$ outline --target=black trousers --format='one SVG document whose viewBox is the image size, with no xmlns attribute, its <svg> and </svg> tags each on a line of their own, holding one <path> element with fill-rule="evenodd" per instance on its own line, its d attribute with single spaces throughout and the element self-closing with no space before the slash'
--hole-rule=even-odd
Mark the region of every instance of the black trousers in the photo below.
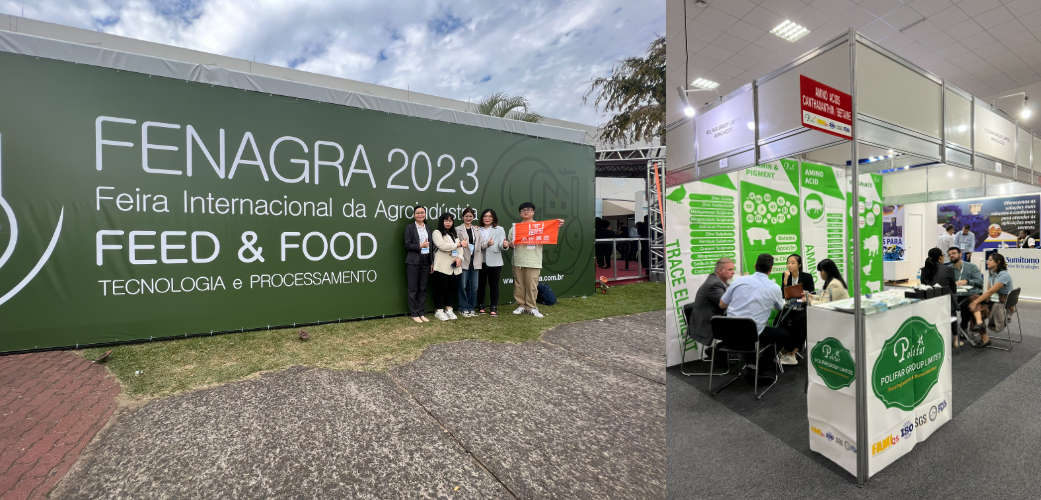
<svg viewBox="0 0 1041 500">
<path fill-rule="evenodd" d="M 783 344 L 779 344 L 779 346 L 790 352 L 795 349 L 801 349 L 807 338 L 807 322 L 805 310 L 793 310 L 788 313 L 780 327 L 787 331 L 787 338 Z"/>
<path fill-rule="evenodd" d="M 479 308 L 484 306 L 485 291 L 488 289 L 490 294 L 490 300 L 489 305 L 496 308 L 499 300 L 499 293 L 500 279 L 502 267 L 498 266 L 493 267 L 486 264 L 479 270 L 478 277 L 478 286 L 476 298 L 476 302 Z"/>
<path fill-rule="evenodd" d="M 408 287 L 408 304 L 411 318 L 425 315 L 425 307 L 428 279 L 430 275 L 430 264 L 424 264 L 416 265 L 414 264 L 406 264 L 406 268 Z"/>
<path fill-rule="evenodd" d="M 459 280 L 459 275 L 447 275 L 436 271 L 430 275 L 431 279 L 431 285 L 434 302 L 436 309 L 444 309 L 452 306 L 452 298 L 457 295 Z"/>
</svg>

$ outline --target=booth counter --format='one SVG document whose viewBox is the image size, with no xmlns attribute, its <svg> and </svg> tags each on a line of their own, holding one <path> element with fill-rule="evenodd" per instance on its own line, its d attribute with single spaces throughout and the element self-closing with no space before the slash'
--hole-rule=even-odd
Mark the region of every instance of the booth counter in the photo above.
<svg viewBox="0 0 1041 500">
<path fill-rule="evenodd" d="M 867 391 L 868 474 L 873 475 L 912 450 L 916 443 L 923 441 L 951 418 L 952 373 L 951 368 L 951 319 L 950 298 L 946 296 L 920 301 L 914 300 L 887 310 L 869 309 L 876 298 L 891 299 L 898 297 L 893 291 L 861 299 L 865 305 L 863 331 L 866 338 L 867 376 L 871 384 Z M 856 400 L 854 315 L 852 311 L 852 298 L 845 301 L 808 307 L 808 348 L 810 366 L 807 399 L 810 447 L 838 464 L 852 474 L 857 475 Z"/>
<path fill-rule="evenodd" d="M 998 250 L 1006 258 L 1007 270 L 1012 278 L 1014 288 L 1021 288 L 1020 299 L 1041 300 L 1041 250 L 1030 248 L 1010 248 Z M 986 275 L 985 263 L 978 263 L 981 269 Z"/>
</svg>

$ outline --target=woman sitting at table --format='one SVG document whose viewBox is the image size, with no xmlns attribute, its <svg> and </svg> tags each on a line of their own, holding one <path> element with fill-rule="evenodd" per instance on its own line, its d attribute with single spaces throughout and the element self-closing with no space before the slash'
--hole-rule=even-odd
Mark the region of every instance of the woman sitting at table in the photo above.
<svg viewBox="0 0 1041 500">
<path fill-rule="evenodd" d="M 976 325 L 971 328 L 981 334 L 981 342 L 974 347 L 986 347 L 990 345 L 990 341 L 984 321 L 983 313 L 986 312 L 989 316 L 990 308 L 990 297 L 997 292 L 1000 302 L 1004 304 L 1008 295 L 1013 289 L 1012 279 L 1007 270 L 1005 258 L 1000 253 L 993 253 L 988 258 L 986 263 L 990 274 L 990 281 L 993 285 L 982 294 L 970 296 L 969 310 L 973 313 Z M 1014 312 L 1014 308 L 1008 311 L 1010 313 Z"/>
<path fill-rule="evenodd" d="M 807 335 L 806 313 L 802 304 L 795 306 L 785 317 L 783 327 L 789 332 L 789 339 L 781 346 L 780 362 L 786 365 L 794 365 L 798 363 L 796 355 L 805 343 Z M 801 255 L 793 254 L 787 258 L 787 270 L 783 273 L 782 282 L 783 287 L 802 285 L 805 296 L 815 290 L 812 275 L 803 272 Z"/>
<path fill-rule="evenodd" d="M 937 248 L 931 248 L 928 253 L 928 257 L 921 271 L 921 283 L 930 286 L 938 284 L 944 287 L 947 287 L 951 294 L 950 296 L 951 308 L 952 313 L 956 313 L 957 309 L 957 299 L 955 293 L 957 289 L 955 278 L 955 272 L 954 268 L 943 264 L 944 252 Z M 956 331 L 953 335 L 952 345 L 957 347 L 963 345 L 958 338 Z"/>
<path fill-rule="evenodd" d="M 824 282 L 822 291 L 816 296 L 812 296 L 811 302 L 815 300 L 822 303 L 846 299 L 849 299 L 848 287 L 836 265 L 831 259 L 825 259 L 818 263 L 817 269 L 821 278 Z"/>
</svg>

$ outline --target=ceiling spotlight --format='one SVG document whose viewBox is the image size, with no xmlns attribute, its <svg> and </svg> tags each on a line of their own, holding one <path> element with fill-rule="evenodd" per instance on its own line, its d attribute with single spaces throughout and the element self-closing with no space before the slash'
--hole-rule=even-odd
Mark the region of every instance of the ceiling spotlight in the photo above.
<svg viewBox="0 0 1041 500">
<path fill-rule="evenodd" d="M 968 129 L 967 125 L 962 124 L 964 125 L 958 125 L 957 130 L 959 132 L 964 132 Z"/>
<path fill-rule="evenodd" d="M 755 130 L 755 123 L 753 122 L 747 122 L 747 126 L 749 130 Z"/>
<path fill-rule="evenodd" d="M 703 78 L 699 78 L 690 84 L 695 87 L 700 89 L 711 90 L 717 88 L 720 84 Z"/>
<path fill-rule="evenodd" d="M 677 89 L 680 97 L 681 103 L 684 107 L 684 114 L 689 117 L 693 117 L 695 113 L 694 109 L 691 105 L 685 91 L 682 86 L 678 86 Z"/>
<path fill-rule="evenodd" d="M 770 32 L 790 42 L 794 42 L 808 34 L 811 31 L 789 20 L 787 20 L 780 24 Z"/>
<path fill-rule="evenodd" d="M 890 149 L 889 148 L 888 152 L 891 156 L 894 152 L 894 150 Z"/>
</svg>

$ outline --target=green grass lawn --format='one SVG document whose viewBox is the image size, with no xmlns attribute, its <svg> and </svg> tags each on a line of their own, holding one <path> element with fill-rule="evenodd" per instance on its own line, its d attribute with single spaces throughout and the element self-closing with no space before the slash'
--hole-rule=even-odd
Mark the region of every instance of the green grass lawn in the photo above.
<svg viewBox="0 0 1041 500">
<path fill-rule="evenodd" d="M 639 283 L 611 288 L 608 294 L 591 295 L 587 298 L 563 298 L 555 306 L 543 306 L 544 319 L 537 319 L 530 315 L 513 315 L 511 306 L 500 306 L 500 318 L 492 318 L 486 315 L 441 323 L 429 314 L 430 323 L 418 324 L 406 317 L 336 323 L 306 327 L 311 340 L 298 340 L 298 328 L 260 331 L 159 341 L 113 347 L 107 366 L 120 380 L 125 394 L 135 398 L 159 397 L 216 384 L 239 380 L 264 371 L 277 370 L 296 365 L 371 371 L 383 371 L 418 358 L 426 346 L 437 343 L 469 339 L 516 343 L 537 340 L 543 331 L 558 324 L 665 309 L 665 287 L 664 283 Z M 111 348 L 101 347 L 81 350 L 80 354 L 89 359 L 97 358 Z"/>
</svg>

